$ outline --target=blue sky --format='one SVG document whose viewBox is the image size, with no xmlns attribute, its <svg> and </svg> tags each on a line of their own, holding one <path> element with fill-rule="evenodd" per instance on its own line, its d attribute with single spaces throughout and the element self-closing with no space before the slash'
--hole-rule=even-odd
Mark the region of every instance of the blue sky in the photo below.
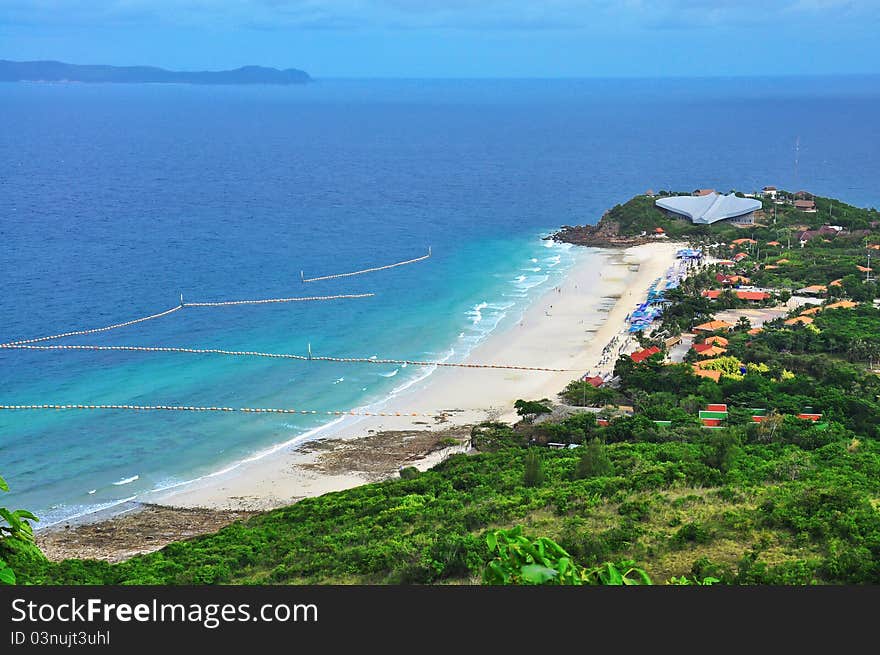
<svg viewBox="0 0 880 655">
<path fill-rule="evenodd" d="M 806 74 L 880 74 L 880 0 L 100 0 L 0 0 L 0 59 L 55 59 L 76 63 L 151 64 L 176 69 L 222 69 L 248 64 L 303 68 L 316 77 L 632 77 Z"/>
</svg>

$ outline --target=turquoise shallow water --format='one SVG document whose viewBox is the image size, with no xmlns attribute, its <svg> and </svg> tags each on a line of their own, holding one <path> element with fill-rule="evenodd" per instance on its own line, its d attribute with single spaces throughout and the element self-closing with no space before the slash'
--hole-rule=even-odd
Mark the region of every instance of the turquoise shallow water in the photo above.
<svg viewBox="0 0 880 655">
<path fill-rule="evenodd" d="M 178 345 L 305 354 L 309 343 L 314 354 L 454 361 L 462 358 L 490 332 L 519 315 L 531 299 L 559 280 L 575 256 L 571 249 L 544 241 L 536 234 L 529 238 L 479 242 L 395 272 L 402 293 L 407 293 L 406 275 L 436 276 L 438 268 L 448 280 L 456 280 L 454 290 L 439 285 L 432 297 L 420 293 L 401 310 L 395 297 L 382 289 L 392 284 L 388 272 L 374 273 L 357 283 L 378 293 L 375 298 L 305 306 L 299 304 L 187 309 L 152 322 L 104 334 L 66 339 L 60 343 Z M 261 416 L 211 413 L 19 412 L 0 415 L 6 466 L 18 497 L 38 508 L 45 522 L 57 521 L 205 475 L 328 423 L 328 416 Z M 410 366 L 259 360 L 196 355 L 87 352 L 68 352 L 3 354 L 29 368 L 16 385 L 15 398 L 51 398 L 58 403 L 113 403 L 304 408 L 320 412 L 363 407 L 401 409 L 391 397 L 431 370 Z M 311 284 L 306 291 L 290 285 L 295 294 L 313 293 Z M 493 255 L 491 264 L 480 263 L 488 252 Z M 104 323 L 83 319 L 88 326 Z"/>
<path fill-rule="evenodd" d="M 331 81 L 291 88 L 0 84 L 0 276 L 0 341 L 100 326 L 175 306 L 182 291 L 190 301 L 367 292 L 374 298 L 327 303 L 188 309 L 148 323 L 61 343 L 160 345 L 305 353 L 308 343 L 318 354 L 419 359 L 461 357 L 499 322 L 513 321 L 531 299 L 556 282 L 574 257 L 570 249 L 549 247 L 539 238 L 560 225 L 594 221 L 610 206 L 648 188 L 804 188 L 864 205 L 880 205 L 880 128 L 875 120 L 879 86 L 874 79 L 785 81 L 482 81 Z M 32 509 L 49 522 L 210 472 L 319 426 L 324 417 L 148 413 L 0 412 L 0 472 L 14 489 L 7 503 Z M 333 410 L 374 405 L 423 372 L 394 366 L 325 364 L 167 354 L 0 351 L 0 404 L 103 403 L 262 406 Z M 430 261 L 364 276 L 304 285 L 298 279 L 421 256 L 430 245 L 434 254 Z M 801 143 L 796 167 L 793 146 Z"/>
</svg>

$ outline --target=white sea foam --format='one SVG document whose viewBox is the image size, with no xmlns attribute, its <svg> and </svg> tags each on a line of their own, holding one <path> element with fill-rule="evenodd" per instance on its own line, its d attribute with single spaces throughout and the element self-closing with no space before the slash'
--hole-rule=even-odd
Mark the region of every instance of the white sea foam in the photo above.
<svg viewBox="0 0 880 655">
<path fill-rule="evenodd" d="M 475 325 L 482 321 L 483 317 L 482 314 L 482 310 L 488 306 L 488 303 L 484 301 L 476 305 L 470 310 L 466 314 L 471 318 L 472 324 Z"/>
<path fill-rule="evenodd" d="M 548 281 L 549 277 L 546 275 L 538 275 L 534 276 L 529 276 L 520 281 L 517 281 L 513 286 L 519 291 L 526 292 L 533 288 L 543 284 Z M 522 295 L 518 297 L 525 297 Z"/>
<path fill-rule="evenodd" d="M 344 381 L 345 379 L 344 377 L 340 377 L 333 382 L 334 385 L 338 384 Z"/>
<path fill-rule="evenodd" d="M 172 481 L 158 486 L 154 489 L 139 496 L 135 496 L 118 502 L 121 503 L 140 498 L 153 496 L 165 493 L 178 488 L 193 484 L 229 473 L 244 465 L 261 459 L 289 447 L 308 441 L 344 421 L 349 420 L 357 420 L 362 417 L 347 416 L 334 419 L 282 442 L 269 447 L 208 474 L 187 480 L 179 481 Z M 93 511 L 98 511 L 103 508 L 97 508 L 83 513 L 84 515 Z"/>
<path fill-rule="evenodd" d="M 374 407 L 378 407 L 387 405 L 389 401 L 396 397 L 401 393 L 431 375 L 437 368 L 435 365 L 429 367 L 425 367 L 424 372 L 406 381 L 394 388 L 389 396 L 378 403 L 374 403 Z M 441 362 L 445 362 L 452 358 L 455 353 L 455 348 L 450 348 L 445 354 L 435 361 Z"/>
<path fill-rule="evenodd" d="M 104 511 L 135 500 L 138 496 L 131 496 L 122 499 L 91 505 L 79 505 L 69 506 L 60 505 L 52 508 L 73 510 L 73 512 L 56 519 L 50 515 L 41 514 L 41 519 L 39 529 L 45 529 L 63 522 L 75 521 L 75 520 L 88 515 Z"/>
<path fill-rule="evenodd" d="M 397 375 L 399 371 L 399 369 L 395 369 L 391 372 L 387 373 L 380 373 L 379 375 L 383 377 L 388 378 L 393 377 Z"/>
<path fill-rule="evenodd" d="M 138 480 L 140 475 L 135 475 L 112 483 L 115 486 L 121 486 L 129 484 Z"/>
</svg>

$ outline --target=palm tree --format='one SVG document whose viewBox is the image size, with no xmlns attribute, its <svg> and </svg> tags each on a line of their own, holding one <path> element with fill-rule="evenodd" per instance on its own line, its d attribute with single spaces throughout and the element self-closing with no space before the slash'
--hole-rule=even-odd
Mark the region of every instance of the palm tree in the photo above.
<svg viewBox="0 0 880 655">
<path fill-rule="evenodd" d="M 856 338 L 851 341 L 847 351 L 851 361 L 858 361 L 862 359 L 867 359 L 870 346 L 861 338 Z"/>
</svg>

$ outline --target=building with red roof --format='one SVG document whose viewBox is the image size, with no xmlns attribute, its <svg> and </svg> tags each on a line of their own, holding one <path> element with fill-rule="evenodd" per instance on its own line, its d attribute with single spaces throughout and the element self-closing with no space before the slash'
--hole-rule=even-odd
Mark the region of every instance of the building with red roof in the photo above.
<svg viewBox="0 0 880 655">
<path fill-rule="evenodd" d="M 656 346 L 651 346 L 651 347 L 634 352 L 630 356 L 633 362 L 640 363 L 653 355 L 661 352 L 660 348 Z"/>
<path fill-rule="evenodd" d="M 715 279 L 719 282 L 723 284 L 750 284 L 751 280 L 747 277 L 739 275 L 720 274 L 716 274 Z"/>
<path fill-rule="evenodd" d="M 754 302 L 764 301 L 770 299 L 770 293 L 759 291 L 745 291 L 737 290 L 735 293 L 739 299 Z"/>
<path fill-rule="evenodd" d="M 705 370 L 695 366 L 693 369 L 694 374 L 697 376 L 707 378 L 712 380 L 717 383 L 720 379 L 721 375 L 721 371 L 711 370 Z"/>
<path fill-rule="evenodd" d="M 753 302 L 757 302 L 767 300 L 770 298 L 770 293 L 765 292 L 734 290 L 733 292 L 738 299 Z M 723 292 L 723 290 L 704 290 L 701 295 L 712 300 L 718 299 Z"/>
</svg>

